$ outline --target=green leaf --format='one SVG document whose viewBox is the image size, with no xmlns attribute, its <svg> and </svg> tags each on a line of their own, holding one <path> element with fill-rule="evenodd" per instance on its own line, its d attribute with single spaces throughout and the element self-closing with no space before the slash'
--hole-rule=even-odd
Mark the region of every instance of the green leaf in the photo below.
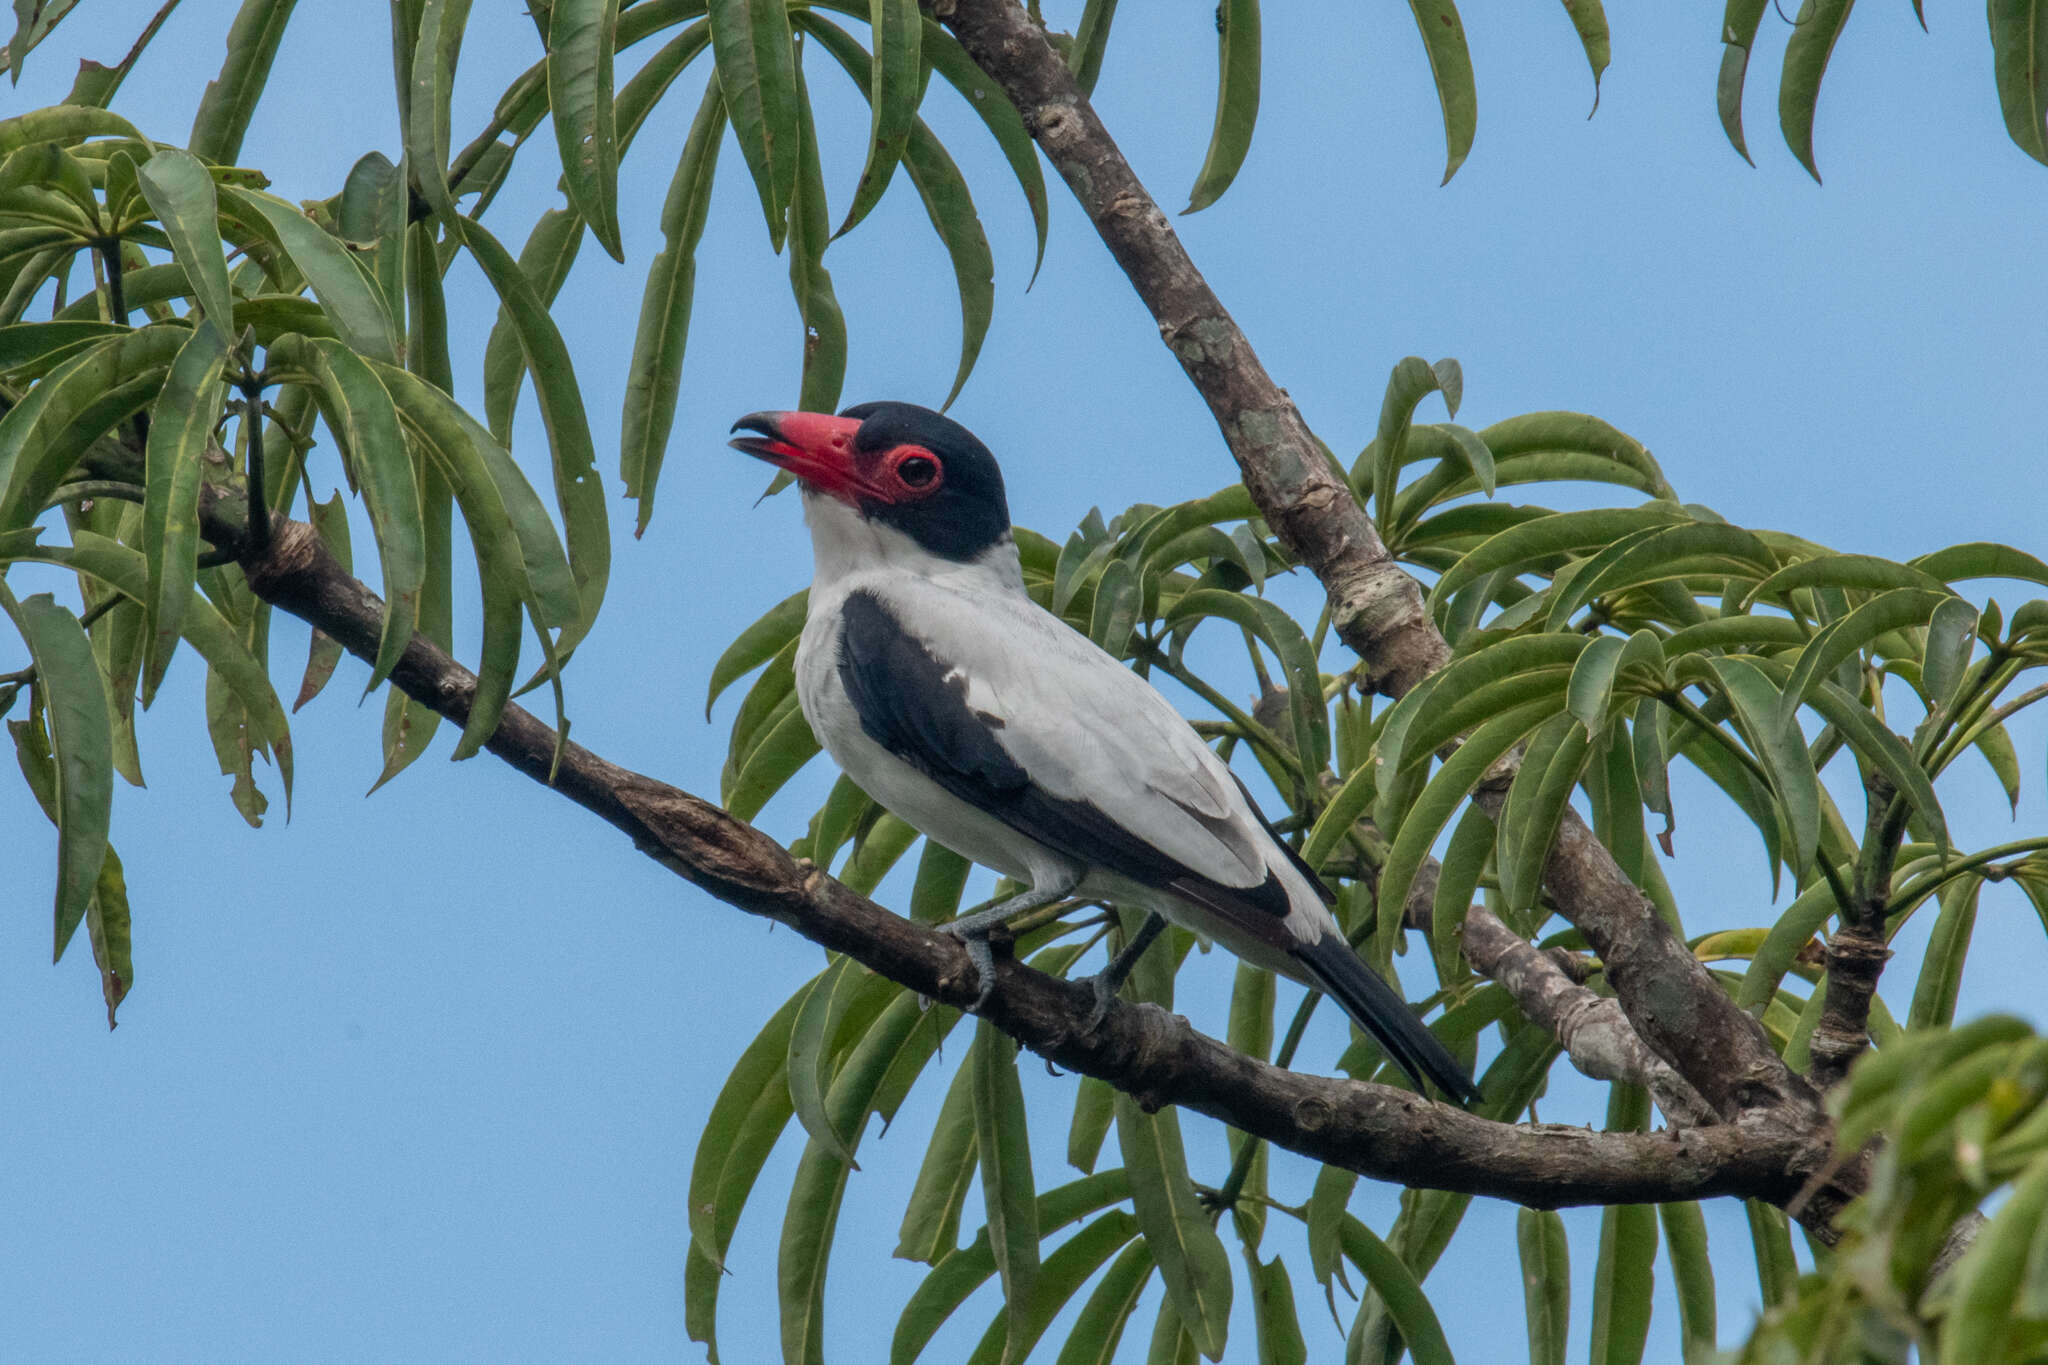
<svg viewBox="0 0 2048 1365">
<path fill-rule="evenodd" d="M 1757 1200 L 1744 1200 L 1750 1230 L 1763 1306 L 1768 1309 L 1785 1302 L 1795 1293 L 1799 1270 L 1791 1241 L 1789 1220 L 1782 1210 Z"/>
<path fill-rule="evenodd" d="M 1457 406 L 1457 390 L 1446 378 L 1456 375 L 1455 362 L 1447 360 L 1435 368 L 1419 357 L 1409 356 L 1397 363 L 1390 374 L 1379 415 L 1374 444 L 1372 503 L 1383 535 L 1390 535 L 1394 524 L 1396 485 L 1415 408 L 1428 393 L 1441 390 L 1453 416 Z M 1422 6 L 1417 6 L 1418 23 L 1422 21 Z"/>
<path fill-rule="evenodd" d="M 1032 216 L 1036 237 L 1036 253 L 1032 275 L 1034 282 L 1043 259 L 1049 228 L 1049 208 L 1043 173 L 1039 165 L 1037 150 L 1015 107 L 1004 92 L 971 60 L 953 37 L 930 19 L 925 17 L 921 54 L 930 67 L 958 90 L 967 104 L 983 121 L 1012 170 Z"/>
<path fill-rule="evenodd" d="M 944 1258 L 958 1250 L 958 1233 L 962 1207 L 977 1170 L 976 1120 L 973 1099 L 974 1067 L 965 1065 L 957 1070 L 941 1109 L 905 1211 L 894 1256 L 935 1266 Z"/>
<path fill-rule="evenodd" d="M 568 348 L 526 276 L 503 246 L 484 228 L 472 222 L 465 227 L 465 242 L 510 313 L 531 371 L 551 452 L 556 496 L 566 534 L 569 567 L 575 581 L 579 606 L 576 616 L 565 625 L 555 648 L 566 655 L 593 626 L 608 584 L 611 550 L 604 492 L 595 464 L 595 450 Z"/>
<path fill-rule="evenodd" d="M 1838 731 L 1858 756 L 1884 773 L 1896 791 L 1904 795 L 1925 824 L 1945 857 L 1950 840 L 1942 808 L 1924 768 L 1917 762 L 1905 744 L 1857 700 L 1830 683 L 1817 688 L 1808 701 Z"/>
<path fill-rule="evenodd" d="M 1156 1266 L 1149 1247 L 1141 1238 L 1126 1246 L 1102 1277 L 1077 1317 L 1055 1365 L 1112 1365 L 1129 1319 Z"/>
<path fill-rule="evenodd" d="M 430 233 L 436 222 L 455 240 L 460 240 L 463 223 L 448 177 L 451 107 L 456 49 L 447 40 L 451 7 L 467 11 L 467 0 L 418 0 L 407 10 L 416 23 L 409 51 L 400 46 L 397 53 L 405 160 L 412 183 L 433 214 L 424 225 Z M 465 15 L 457 15 L 454 32 L 458 40 Z"/>
<path fill-rule="evenodd" d="M 1137 572 L 1127 561 L 1120 558 L 1109 562 L 1097 583 L 1088 635 L 1100 647 L 1113 656 L 1121 658 L 1128 650 L 1131 636 L 1142 608 L 1142 593 Z"/>
<path fill-rule="evenodd" d="M 1781 695 L 1761 669 L 1745 657 L 1708 658 L 1705 663 L 1729 699 L 1776 796 L 1791 839 L 1789 862 L 1794 874 L 1803 878 L 1812 861 L 1820 834 L 1820 792 L 1813 764 L 1802 735 L 1785 717 Z"/>
<path fill-rule="evenodd" d="M 1453 1359 L 1439 1321 L 1413 1271 L 1401 1256 L 1354 1216 L 1346 1213 L 1340 1223 L 1340 1240 L 1344 1254 L 1357 1265 L 1378 1296 L 1415 1365 L 1453 1365 Z"/>
<path fill-rule="evenodd" d="M 1452 0 L 1410 0 L 1410 7 L 1423 40 L 1442 111 L 1447 151 L 1446 167 L 1442 183 L 1447 184 L 1469 154 L 1476 127 L 1476 86 L 1462 22 Z"/>
<path fill-rule="evenodd" d="M 1944 582 L 1994 578 L 2048 584 L 2048 564 L 2033 555 L 2006 545 L 1987 542 L 1971 542 L 1939 550 L 1910 561 L 1911 566 Z"/>
<path fill-rule="evenodd" d="M 1601 78 L 1611 59 L 1610 32 L 1601 0 L 1565 0 L 1565 7 L 1573 22 L 1590 67 L 1595 87 L 1595 98 L 1589 119 L 1598 107 Z"/>
<path fill-rule="evenodd" d="M 112 736 L 106 701 L 89 637 L 72 614 L 46 593 L 19 600 L 0 582 L 0 604 L 19 631 L 36 671 L 36 690 L 47 724 L 47 750 L 42 735 L 24 740 L 37 726 L 11 722 L 19 754 L 50 761 L 50 807 L 58 832 L 53 961 L 58 961 L 96 892 L 107 855 L 112 791 Z"/>
<path fill-rule="evenodd" d="M 1952 1027 L 1962 976 L 1976 922 L 1982 879 L 1975 876 L 1963 876 L 1942 886 L 1939 896 L 1941 909 L 1928 944 L 1916 984 L 1907 1024 L 1908 1028 Z"/>
<path fill-rule="evenodd" d="M 1306 771 L 1317 772 L 1327 766 L 1329 757 L 1328 715 L 1323 700 L 1322 677 L 1313 648 L 1297 623 L 1280 606 L 1265 599 L 1214 589 L 1199 589 L 1185 594 L 1164 617 L 1163 624 L 1168 630 L 1209 617 L 1223 618 L 1258 636 L 1274 653 L 1286 674 L 1285 684 L 1289 691 L 1296 751 Z"/>
<path fill-rule="evenodd" d="M 823 255 L 829 242 L 829 220 L 814 122 L 803 73 L 797 68 L 797 184 L 787 215 L 790 247 L 789 279 L 803 324 L 803 364 L 797 406 L 806 411 L 833 411 L 839 404 L 847 358 L 847 331 Z"/>
<path fill-rule="evenodd" d="M 224 331 L 233 325 L 233 301 L 222 247 L 214 182 L 203 164 L 191 154 L 167 147 L 141 165 L 137 173 L 139 188 L 170 239 L 175 260 L 184 268 L 204 315 Z"/>
<path fill-rule="evenodd" d="M 1517 1211 L 1517 1235 L 1526 1315 L 1530 1365 L 1564 1365 L 1570 1317 L 1569 1248 L 1562 1218 L 1554 1211 L 1524 1208 Z"/>
<path fill-rule="evenodd" d="M 223 184 L 216 188 L 223 213 L 276 242 L 305 278 L 333 322 L 338 336 L 359 355 L 388 364 L 398 364 L 399 349 L 392 315 L 376 285 L 341 244 L 296 209 L 270 196 Z"/>
<path fill-rule="evenodd" d="M 254 742 L 270 749 L 289 803 L 292 787 L 292 754 L 286 713 L 272 689 L 264 665 L 253 655 L 240 632 L 201 594 L 194 594 L 187 605 L 183 625 L 184 638 L 205 660 L 246 711 Z M 92 576 L 139 604 L 147 601 L 148 577 L 144 556 L 137 550 L 79 527 L 70 546 L 37 546 L 21 551 L 18 557 L 54 564 Z M 94 692 L 104 706 L 104 691 L 95 687 Z"/>
<path fill-rule="evenodd" d="M 386 614 L 365 696 L 386 680 L 412 637 L 418 618 L 426 572 L 425 534 L 419 487 L 392 396 L 369 365 L 339 341 L 317 340 L 298 344 L 278 343 L 269 354 L 270 362 L 302 368 L 329 429 L 339 441 L 351 479 L 361 490 L 378 547 Z"/>
<path fill-rule="evenodd" d="M 797 639 L 801 632 L 808 610 L 808 588 L 785 598 L 742 632 L 713 665 L 706 703 L 706 720 L 719 695 L 736 680 L 772 659 Z"/>
<path fill-rule="evenodd" d="M 916 120 L 906 144 L 902 163 L 919 193 L 933 227 L 947 251 L 953 270 L 962 313 L 962 350 L 953 383 L 941 407 L 947 407 L 957 397 L 972 370 L 987 333 L 993 309 L 993 257 L 964 179 L 941 143 L 922 120 Z"/>
<path fill-rule="evenodd" d="M 1382 870 L 1378 892 L 1379 942 L 1393 943 L 1413 879 L 1448 819 L 1494 762 L 1555 711 L 1553 702 L 1540 700 L 1509 709 L 1483 723 L 1441 767 L 1400 822 Z"/>
<path fill-rule="evenodd" d="M 54 490 L 61 484 L 91 441 L 157 396 L 165 371 L 190 336 L 190 329 L 173 324 L 157 324 L 114 337 L 61 363 L 0 417 L 0 532 L 31 525 Z"/>
<path fill-rule="evenodd" d="M 1604 635 L 1595 638 L 1588 644 L 1575 663 L 1567 689 L 1567 709 L 1582 722 L 1590 734 L 1603 729 L 1615 677 L 1626 642 L 1621 637 Z"/>
<path fill-rule="evenodd" d="M 977 1021 L 975 1044 L 967 1064 L 972 1068 L 976 1141 L 991 1246 L 1003 1287 L 1007 1318 L 1008 1358 L 1023 1359 L 1036 1335 L 1030 1329 L 1036 1313 L 1034 1298 L 1040 1274 L 1036 1199 L 1023 1098 L 1017 1075 L 1015 1043 L 984 1018 Z"/>
<path fill-rule="evenodd" d="M 382 153 L 370 152 L 353 164 L 344 185 L 336 213 L 342 236 L 355 246 L 360 258 L 368 260 L 369 274 L 392 317 L 402 316 L 405 305 L 405 227 L 409 207 L 407 187 L 398 169 Z"/>
<path fill-rule="evenodd" d="M 725 126 L 725 109 L 717 81 L 713 78 L 707 88 L 672 177 L 660 219 L 664 245 L 649 266 L 621 414 L 620 469 L 627 496 L 638 500 L 635 536 L 642 534 L 650 522 L 655 489 L 672 429 L 694 295 L 697 250 L 707 218 L 718 152 Z"/>
<path fill-rule="evenodd" d="M 352 548 L 346 509 L 341 493 L 337 490 L 324 502 L 313 499 L 309 489 L 307 497 L 309 520 L 323 543 L 345 572 L 352 572 Z M 308 661 L 299 692 L 290 709 L 295 713 L 316 697 L 328 683 L 343 654 L 340 643 L 316 628 L 310 632 Z"/>
<path fill-rule="evenodd" d="M 1988 13 L 1995 82 L 2007 130 L 2015 144 L 2036 160 L 2048 165 L 2048 7 L 2040 0 L 1989 0 Z"/>
<path fill-rule="evenodd" d="M 2026 1269 L 2030 1250 L 2048 1207 L 2048 1156 L 2036 1157 L 2013 1187 L 2011 1195 L 1955 1266 L 1955 1289 L 1940 1337 L 1940 1365 L 1963 1365 L 2017 1358 L 2006 1351 L 2016 1325 L 2016 1301 Z"/>
<path fill-rule="evenodd" d="M 201 321 L 171 365 L 150 423 L 145 459 L 147 488 L 142 527 L 142 547 L 148 570 L 149 591 L 144 606 L 149 627 L 142 680 L 143 705 L 152 701 L 180 635 L 183 614 L 193 595 L 198 539 L 198 504 L 205 451 L 222 410 L 221 377 L 228 350 L 227 338 L 211 317 Z"/>
<path fill-rule="evenodd" d="M 1248 1246 L 1246 1254 L 1253 1297 L 1254 1322 L 1257 1333 L 1259 1365 L 1306 1365 L 1308 1356 L 1295 1303 L 1291 1278 L 1283 1261 L 1277 1256 L 1263 1264 Z"/>
<path fill-rule="evenodd" d="M 1135 1220 L 1128 1212 L 1113 1210 L 1098 1217 L 1046 1257 L 1032 1309 L 1020 1331 L 1014 1311 L 1007 1305 L 990 1324 L 969 1360 L 969 1365 L 1000 1365 L 1004 1361 L 1021 1361 L 1034 1348 L 1056 1316 L 1103 1263 L 1132 1244 L 1138 1230 Z"/>
<path fill-rule="evenodd" d="M 1834 46 L 1848 20 L 1854 0 L 1804 0 L 1787 41 L 1779 92 L 1780 126 L 1788 146 L 1818 184 L 1821 179 L 1813 156 L 1813 122 L 1821 81 Z"/>
<path fill-rule="evenodd" d="M 1920 687 L 1927 700 L 1931 715 L 1946 717 L 1950 714 L 1957 690 L 1963 679 L 1975 641 L 1979 612 L 1974 605 L 1961 598 L 1950 597 L 1937 604 L 1928 620 L 1921 670 Z"/>
<path fill-rule="evenodd" d="M 1923 623 L 1943 600 L 1956 600 L 1945 594 L 1914 587 L 1883 592 L 1821 630 L 1802 650 L 1784 690 L 1784 704 L 1788 711 L 1802 705 L 1818 682 L 1833 677 L 1836 669 L 1884 634 L 1914 624 Z"/>
<path fill-rule="evenodd" d="M 1083 1077 L 1077 1086 L 1068 1142 L 1067 1158 L 1070 1165 L 1085 1173 L 1093 1171 L 1114 1114 L 1114 1091 L 1106 1082 L 1094 1077 Z"/>
<path fill-rule="evenodd" d="M 1725 47 L 1717 83 L 1717 102 L 1719 115 L 1724 132 L 1737 152 L 1753 165 L 1745 143 L 1742 121 L 1742 100 L 1749 57 L 1768 0 L 1727 0 L 1721 31 Z"/>
<path fill-rule="evenodd" d="M 1496 831 L 1494 822 L 1478 806 L 1468 806 L 1455 829 L 1443 856 L 1433 902 L 1431 942 L 1440 975 L 1449 982 L 1465 974 L 1461 964 L 1459 936 L 1474 899 L 1486 864 L 1495 847 Z"/>
<path fill-rule="evenodd" d="M 1388 777 L 1421 762 L 1470 726 L 1517 703 L 1552 696 L 1561 710 L 1572 670 L 1590 640 L 1576 631 L 1517 636 L 1501 639 L 1459 657 L 1417 686 L 1390 711 L 1377 747 Z"/>
<path fill-rule="evenodd" d="M 1249 149 L 1258 113 L 1261 67 L 1261 38 L 1258 0 L 1224 0 L 1216 9 L 1219 53 L 1219 73 L 1216 111 L 1209 149 L 1183 213 L 1192 213 L 1209 206 L 1222 196 L 1236 176 Z"/>
<path fill-rule="evenodd" d="M 805 993 L 791 1032 L 786 1068 L 795 1116 L 814 1142 L 849 1166 L 858 1169 L 849 1139 L 833 1129 L 826 1114 L 825 1093 L 832 1080 L 832 1043 L 853 1002 L 872 978 L 857 962 L 842 956 L 814 979 L 811 988 Z"/>
<path fill-rule="evenodd" d="M 1632 1365 L 1642 1359 L 1650 1322 L 1658 1232 L 1657 1210 L 1651 1205 L 1616 1205 L 1604 1209 L 1595 1271 L 1590 1336 L 1592 1365 Z M 1637 1086 L 1617 1084 L 1612 1087 L 1607 1126 L 1610 1131 L 1645 1131 L 1648 1125 L 1649 1107 L 1647 1093 Z"/>
<path fill-rule="evenodd" d="M 842 236 L 864 219 L 881 198 L 901 160 L 923 90 L 923 22 L 915 0 L 870 0 L 871 69 L 866 89 L 872 111 L 866 160 L 844 220 L 834 235 Z"/>
<path fill-rule="evenodd" d="M 1701 1208 L 1696 1201 L 1658 1205 L 1658 1211 L 1679 1304 L 1684 1357 L 1690 1361 L 1714 1350 L 1717 1336 L 1715 1286 L 1712 1265 L 1708 1256 L 1707 1227 Z"/>
<path fill-rule="evenodd" d="M 258 101 L 270 75 L 275 56 L 297 0 L 245 0 L 228 32 L 225 57 L 218 77 L 208 83 L 196 114 L 189 142 L 192 153 L 218 164 L 234 164 Z M 226 314 L 212 315 L 224 322 Z"/>
<path fill-rule="evenodd" d="M 1529 521 L 1495 534 L 1462 558 L 1432 586 L 1429 601 L 1432 612 L 1458 590 L 1490 573 L 1505 569 L 1521 574 L 1570 552 L 1607 545 L 1631 532 L 1690 520 L 1684 510 L 1670 503 L 1654 502 L 1635 509 L 1605 509 L 1587 512 L 1559 513 Z M 1499 459 L 1499 446 L 1492 446 Z"/>
<path fill-rule="evenodd" d="M 798 80 L 789 21 L 783 0 L 711 0 L 708 11 L 718 78 L 741 152 L 755 181 L 773 247 L 779 253 L 785 240 L 789 207 L 796 193 L 799 149 L 799 103 Z"/>
<path fill-rule="evenodd" d="M 1535 906 L 1566 804 L 1588 759 L 1590 744 L 1586 731 L 1569 717 L 1560 714 L 1531 736 L 1523 763 L 1510 788 L 1499 818 L 1496 856 L 1504 905 L 1510 913 L 1521 914 Z"/>
<path fill-rule="evenodd" d="M 921 1282 L 898 1319 L 889 1356 L 892 1365 L 907 1365 L 918 1357 L 932 1337 L 964 1300 L 998 1271 L 986 1227 L 969 1246 L 945 1257 Z M 1041 1236 L 1047 1236 L 1067 1225 L 1130 1197 L 1130 1185 L 1122 1168 L 1091 1175 L 1039 1195 L 1034 1216 Z"/>
<path fill-rule="evenodd" d="M 1120 1091 L 1114 1096 L 1117 1126 L 1136 1215 L 1146 1243 L 1160 1269 L 1168 1297 L 1200 1352 L 1212 1360 L 1221 1360 L 1228 1327 L 1233 1282 L 1226 1250 L 1198 1201 L 1189 1178 L 1176 1111 L 1170 1108 L 1148 1115 L 1132 1097 Z"/>
<path fill-rule="evenodd" d="M 726 798 L 727 810 L 742 820 L 752 820 L 771 797 L 822 749 L 792 696 L 767 725 L 739 767 Z"/>
<path fill-rule="evenodd" d="M 95 962 L 100 972 L 109 1028 L 115 1028 L 118 1007 L 135 982 L 132 955 L 131 912 L 123 866 L 116 850 L 109 844 L 93 896 L 86 910 L 86 923 Z"/>
<path fill-rule="evenodd" d="M 619 5 L 618 0 L 554 0 L 548 34 L 548 95 L 568 199 L 588 222 L 595 237 L 613 259 L 624 262 L 617 212 L 618 142 L 615 121 L 612 65 Z"/>
</svg>

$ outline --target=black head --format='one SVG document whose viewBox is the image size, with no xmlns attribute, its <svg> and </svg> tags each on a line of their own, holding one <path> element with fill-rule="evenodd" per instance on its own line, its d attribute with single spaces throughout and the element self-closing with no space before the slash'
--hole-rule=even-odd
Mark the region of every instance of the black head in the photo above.
<svg viewBox="0 0 2048 1365">
<path fill-rule="evenodd" d="M 734 425 L 767 439 L 742 437 L 731 444 L 789 470 L 808 486 L 838 497 L 869 519 L 896 528 L 934 555 L 960 562 L 970 561 L 1012 533 L 1000 469 L 988 449 L 961 425 L 933 410 L 903 402 L 872 402 L 849 407 L 837 417 L 801 412 L 751 414 Z"/>
</svg>

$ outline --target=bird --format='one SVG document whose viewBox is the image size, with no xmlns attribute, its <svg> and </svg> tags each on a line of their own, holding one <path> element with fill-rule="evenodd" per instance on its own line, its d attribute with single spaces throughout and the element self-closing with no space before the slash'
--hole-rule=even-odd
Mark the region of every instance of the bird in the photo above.
<svg viewBox="0 0 2048 1365">
<path fill-rule="evenodd" d="M 1001 471 L 989 449 L 959 422 L 910 402 L 866 402 L 832 413 L 763 410 L 738 419 L 730 445 L 796 477 L 814 552 L 814 575 L 795 661 L 796 698 L 817 739 L 852 780 L 884 807 L 941 845 L 1027 888 L 996 905 L 943 925 L 969 949 L 985 1004 L 995 976 L 988 932 L 1004 921 L 1074 896 L 1150 913 L 1124 949 L 1095 980 L 1097 1023 L 1136 958 L 1171 920 L 1257 965 L 1327 993 L 1413 1078 L 1462 1101 L 1479 1093 L 1466 1071 L 1402 1000 L 1352 949 L 1330 909 L 1334 895 L 1266 821 L 1244 785 L 1153 685 L 1029 598 L 1023 579 Z"/>
</svg>

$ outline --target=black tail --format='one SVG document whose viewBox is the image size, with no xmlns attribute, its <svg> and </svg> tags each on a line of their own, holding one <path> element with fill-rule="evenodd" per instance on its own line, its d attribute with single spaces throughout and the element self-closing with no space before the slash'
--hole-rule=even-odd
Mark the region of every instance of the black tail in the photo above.
<svg viewBox="0 0 2048 1365">
<path fill-rule="evenodd" d="M 1352 950 L 1340 935 L 1327 932 L 1317 943 L 1295 949 L 1294 954 L 1318 986 L 1381 1045 L 1394 1062 L 1421 1086 L 1425 1077 L 1451 1098 L 1465 1102 L 1479 1098 L 1479 1089 L 1448 1050 L 1390 986 L 1373 972 Z"/>
</svg>

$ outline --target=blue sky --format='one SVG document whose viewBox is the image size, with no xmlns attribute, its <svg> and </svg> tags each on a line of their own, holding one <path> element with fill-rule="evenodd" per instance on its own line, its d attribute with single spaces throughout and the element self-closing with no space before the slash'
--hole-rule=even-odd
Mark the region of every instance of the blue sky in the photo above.
<svg viewBox="0 0 2048 1365">
<path fill-rule="evenodd" d="M 698 1127 L 730 1064 L 770 1011 L 822 964 L 820 950 L 706 898 L 635 854 L 613 831 L 487 759 L 446 764 L 451 739 L 373 798 L 380 706 L 354 706 L 356 663 L 294 725 L 299 784 L 293 817 L 250 831 L 233 812 L 206 742 L 190 660 L 174 669 L 141 735 L 148 790 L 118 792 L 114 826 L 135 899 L 138 984 L 109 1035 L 87 952 L 47 965 L 53 838 L 16 782 L 0 779 L 0 828 L 19 832 L 0 868 L 0 1196 L 0 1311 L 13 1353 L 30 1360 L 695 1359 L 681 1309 L 686 1181 Z M 1428 67 L 1404 11 L 1269 5 L 1260 132 L 1238 183 L 1217 207 L 1177 222 L 1196 260 L 1319 434 L 1346 456 L 1369 438 L 1389 367 L 1405 353 L 1461 358 L 1470 426 L 1542 407 L 1593 411 L 1647 441 L 1682 494 L 1736 520 L 1899 559 L 1963 539 L 2004 540 L 2042 554 L 2040 380 L 2048 290 L 2037 264 L 2047 178 L 2003 134 L 1982 18 L 1939 14 L 1925 36 L 1902 3 L 1859 12 L 1837 50 L 1819 105 L 1817 187 L 1786 152 L 1773 124 L 1781 22 L 1767 17 L 1748 106 L 1752 170 L 1724 142 L 1714 115 L 1715 23 L 1621 13 L 1598 113 L 1571 26 L 1555 6 L 1468 17 L 1481 97 L 1477 145 L 1449 187 Z M 798 322 L 738 157 L 728 143 L 705 244 L 680 406 L 653 527 L 640 542 L 620 534 L 611 600 L 570 676 L 576 737 L 612 759 L 714 795 L 732 701 L 703 721 L 704 681 L 722 643 L 810 573 L 793 501 L 756 502 L 762 471 L 722 446 L 735 415 L 795 400 Z M 967 170 L 997 255 L 998 312 L 978 369 L 953 411 L 1004 458 L 1018 522 L 1059 536 L 1087 511 L 1206 494 L 1234 477 L 1227 451 L 1132 293 L 1055 181 L 1052 244 L 1035 288 L 1023 203 L 972 116 L 938 85 L 927 113 Z M 288 198 L 324 197 L 364 151 L 398 153 L 382 7 L 302 6 L 242 157 Z M 959 339 L 949 272 L 908 185 L 827 256 L 853 333 L 846 399 L 944 397 Z M 1097 98 L 1103 117 L 1163 204 L 1177 208 L 1202 161 L 1214 90 L 1208 6 L 1125 6 Z M 622 184 L 627 266 L 587 248 L 558 306 L 606 465 L 660 200 L 703 76 L 687 75 L 637 143 Z M 933 1076 L 850 1182 L 828 1305 L 836 1362 L 877 1361 L 920 1269 L 887 1257 L 938 1095 Z M 1429 1283 L 1455 1349 L 1477 1361 L 1521 1352 L 1512 1208 L 1480 1202 Z M 1666 865 L 1692 931 L 1770 922 L 1770 887 L 1758 841 L 1699 789 L 1682 790 L 1677 858 Z M 225 7 L 188 5 L 174 15 L 116 105 L 156 138 L 180 141 L 223 46 Z M 773 1358 L 775 1243 L 795 1145 L 766 1170 L 732 1253 L 721 1322 L 729 1361 Z M 2038 1010 L 2042 931 L 2017 894 L 1988 887 L 1963 1008 Z M 61 98 L 77 56 L 116 61 L 154 5 L 95 3 L 34 54 L 0 114 Z M 531 25 L 511 7 L 479 7 L 466 45 L 455 129 L 466 140 L 511 74 L 539 56 Z M 856 178 L 868 115 L 836 70 L 812 70 L 834 205 Z M 1710 1208 L 1725 1342 L 1744 1329 L 1757 1300 L 1740 1210 Z M 1967 763 L 1943 785 L 1959 843 L 2016 837 L 1995 784 Z M 470 268 L 450 279 L 462 395 L 474 405 L 489 296 Z M 1024 1067 L 1044 1185 L 1056 1177 L 1072 1082 Z M 538 144 L 488 220 L 514 241 L 553 194 L 555 171 Z M 1181 1008 L 1220 1031 L 1229 968 L 1211 959 L 1182 979 Z M 1585 1340 L 1597 1212 L 1574 1212 L 1574 1348 Z M 1598 1123 L 1601 1092 L 1559 1072 L 1544 1118 Z M 830 778 L 822 763 L 761 818 L 788 839 Z M 2043 733 L 2018 733 L 2027 782 L 2019 827 L 2042 828 Z M 926 1357 L 962 1358 L 996 1306 L 984 1293 Z M 292 686 L 305 633 L 280 622 L 273 645 L 281 691 Z M 1305 1285 L 1299 1292 L 1317 1359 L 1340 1340 Z M 1222 1168 L 1221 1129 L 1189 1122 L 1197 1168 Z M 1648 1358 L 1677 1358 L 1676 1311 L 1664 1296 Z M 517 453 L 539 477 L 546 453 L 529 398 Z M 1394 1192 L 1364 1188 L 1353 1210 L 1384 1229 Z M 1304 1196 L 1311 1172 L 1281 1160 L 1274 1180 Z M 1142 1357 L 1147 1307 L 1124 1353 Z M 1240 1312 L 1232 1358 L 1252 1349 Z"/>
</svg>

